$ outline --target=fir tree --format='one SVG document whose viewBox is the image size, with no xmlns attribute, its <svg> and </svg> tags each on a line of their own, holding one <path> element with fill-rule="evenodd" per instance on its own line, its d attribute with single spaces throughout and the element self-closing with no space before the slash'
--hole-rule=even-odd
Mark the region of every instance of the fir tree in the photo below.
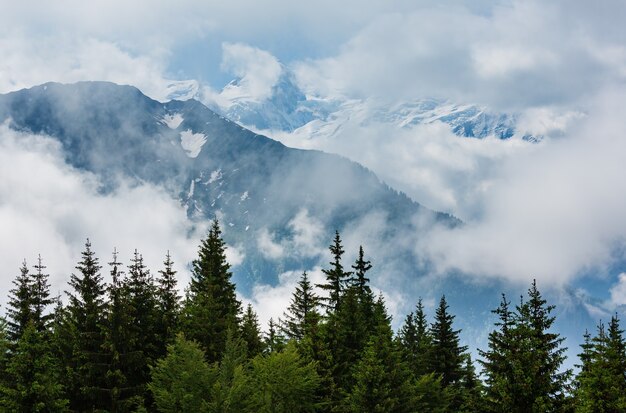
<svg viewBox="0 0 626 413">
<path fill-rule="evenodd" d="M 0 406 L 4 411 L 25 413 L 36 412 L 62 412 L 67 411 L 68 400 L 64 398 L 63 388 L 59 381 L 59 368 L 52 354 L 48 339 L 45 337 L 45 333 L 38 330 L 35 324 L 31 319 L 26 326 L 22 335 L 16 345 L 6 370 L 7 382 L 1 389 Z"/>
<path fill-rule="evenodd" d="M 112 413 L 129 411 L 137 402 L 137 398 L 142 396 L 143 388 L 140 383 L 129 383 L 127 376 L 139 368 L 139 364 L 143 362 L 143 353 L 139 348 L 140 338 L 136 337 L 130 327 L 133 324 L 127 289 L 123 283 L 123 273 L 120 269 L 122 264 L 118 261 L 118 255 L 116 250 L 113 251 L 113 260 L 109 263 L 111 280 L 107 288 L 108 304 L 106 314 L 106 334 L 103 348 L 108 358 L 105 380 L 106 396 L 108 406 L 107 410 Z"/>
<path fill-rule="evenodd" d="M 158 310 L 157 333 L 158 337 L 157 342 L 160 348 L 158 352 L 158 356 L 165 356 L 166 345 L 172 342 L 175 337 L 179 327 L 180 297 L 177 290 L 176 272 L 173 268 L 173 263 L 168 250 L 164 264 L 164 269 L 159 271 L 160 276 L 157 280 L 157 302 Z"/>
<path fill-rule="evenodd" d="M 268 325 L 268 331 L 265 338 L 264 342 L 264 346 L 267 354 L 269 354 L 280 351 L 284 349 L 286 344 L 284 336 L 281 333 L 276 322 L 274 322 L 273 318 L 270 318 Z"/>
<path fill-rule="evenodd" d="M 73 340 L 71 362 L 74 384 L 70 392 L 70 397 L 73 409 L 84 411 L 92 411 L 104 408 L 103 379 L 106 369 L 106 356 L 103 349 L 104 339 L 104 323 L 105 305 L 104 298 L 105 288 L 100 271 L 101 267 L 91 248 L 91 243 L 87 240 L 82 255 L 82 259 L 76 266 L 77 274 L 72 274 L 69 283 L 71 290 L 66 292 L 69 299 L 67 310 Z"/>
<path fill-rule="evenodd" d="M 398 338 L 403 352 L 404 358 L 407 362 L 414 376 L 418 378 L 432 371 L 431 365 L 432 353 L 432 339 L 421 297 L 416 306 L 416 310 L 407 315 L 404 323 L 399 332 Z"/>
<path fill-rule="evenodd" d="M 184 316 L 184 329 L 186 336 L 198 342 L 205 352 L 208 362 L 215 362 L 220 360 L 224 352 L 228 330 L 237 328 L 239 318 L 241 311 L 241 303 L 236 299 L 235 286 L 231 281 L 232 274 L 225 254 L 226 246 L 221 237 L 221 232 L 218 221 L 214 220 L 207 238 L 202 241 L 199 250 L 198 257 L 193 263 L 191 284 L 185 301 Z"/>
<path fill-rule="evenodd" d="M 33 319 L 35 323 L 35 327 L 39 332 L 43 332 L 47 331 L 54 314 L 50 312 L 47 312 L 48 307 L 52 305 L 55 301 L 50 295 L 49 275 L 44 273 L 46 266 L 44 266 L 40 255 L 38 257 L 38 263 L 34 267 L 36 271 L 31 274 L 32 279 L 31 283 L 32 289 L 32 297 L 31 302 L 33 315 Z"/>
<path fill-rule="evenodd" d="M 183 335 L 179 333 L 173 344 L 168 345 L 167 354 L 165 358 L 158 360 L 151 373 L 152 380 L 148 387 L 154 396 L 155 404 L 159 412 L 169 412 L 173 413 L 184 412 L 208 412 L 210 389 L 216 379 L 214 370 L 209 367 L 204 358 L 204 354 L 197 343 L 185 339 Z"/>
<path fill-rule="evenodd" d="M 326 277 L 326 283 L 316 285 L 320 288 L 328 293 L 328 297 L 322 298 L 329 313 L 335 312 L 339 306 L 344 288 L 352 273 L 344 271 L 342 263 L 342 257 L 345 252 L 342 245 L 340 236 L 337 230 L 335 236 L 333 243 L 328 247 L 333 257 L 333 261 L 330 262 L 330 269 L 324 269 L 322 270 Z"/>
<path fill-rule="evenodd" d="M 157 331 L 157 309 L 156 288 L 153 278 L 143 262 L 143 257 L 135 250 L 128 269 L 128 273 L 124 283 L 124 291 L 127 296 L 129 318 L 131 323 L 128 327 L 130 336 L 129 341 L 130 345 L 129 352 L 133 358 L 126 375 L 129 387 L 134 388 L 140 388 L 138 401 L 143 396 L 148 396 L 146 386 L 149 381 L 149 367 L 159 356 L 159 347 Z M 150 400 L 145 401 L 150 405 Z"/>
<path fill-rule="evenodd" d="M 243 315 L 241 325 L 241 332 L 242 338 L 246 344 L 247 355 L 250 359 L 257 355 L 262 353 L 264 348 L 264 344 L 261 337 L 261 333 L 257 315 L 254 311 L 251 304 L 248 305 Z"/>
<path fill-rule="evenodd" d="M 290 304 L 284 316 L 284 321 L 281 326 L 281 329 L 288 338 L 300 341 L 308 333 L 317 326 L 320 316 L 317 310 L 319 304 L 319 300 L 308 278 L 306 271 L 304 271 L 291 298 Z"/>
<path fill-rule="evenodd" d="M 621 412 L 626 411 L 626 352 L 623 331 L 619 326 L 619 320 L 616 314 L 612 319 L 606 332 L 603 323 L 599 323 L 597 336 L 592 339 L 586 333 L 585 342 L 582 346 L 583 352 L 580 357 L 582 364 L 577 379 L 577 387 L 575 393 L 575 410 L 580 413 L 603 412 Z"/>
<path fill-rule="evenodd" d="M 442 376 L 442 385 L 446 387 L 454 383 L 459 382 L 463 375 L 463 369 L 464 353 L 467 348 L 460 345 L 459 334 L 461 330 L 454 330 L 453 325 L 454 316 L 447 311 L 449 307 L 443 295 L 435 314 L 435 321 L 431 327 L 433 342 L 433 371 Z"/>
<path fill-rule="evenodd" d="M 8 334 L 10 341 L 15 342 L 21 337 L 25 330 L 28 323 L 34 319 L 34 313 L 32 308 L 33 294 L 32 281 L 25 259 L 19 274 L 13 282 L 15 287 L 10 291 L 7 313 L 8 315 Z"/>
</svg>

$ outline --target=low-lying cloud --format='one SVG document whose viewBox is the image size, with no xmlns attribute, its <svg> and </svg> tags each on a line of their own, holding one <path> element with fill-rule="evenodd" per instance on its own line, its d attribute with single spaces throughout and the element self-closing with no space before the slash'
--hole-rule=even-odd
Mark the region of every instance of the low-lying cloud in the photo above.
<svg viewBox="0 0 626 413">
<path fill-rule="evenodd" d="M 122 181 L 117 189 L 109 193 L 100 193 L 98 178 L 90 173 L 75 169 L 64 163 L 59 142 L 51 138 L 20 133 L 1 125 L 0 135 L 0 226 L 2 233 L 0 240 L 0 266 L 6 270 L 0 284 L 1 291 L 8 291 L 24 258 L 31 267 L 39 253 L 51 276 L 53 294 L 62 293 L 67 287 L 66 283 L 84 248 L 85 241 L 89 237 L 106 275 L 113 248 L 118 249 L 120 261 L 127 265 L 135 248 L 142 254 L 148 267 L 156 274 L 169 249 L 179 275 L 179 285 L 182 289 L 190 279 L 187 264 L 195 257 L 200 238 L 205 235 L 206 225 L 190 223 L 183 207 L 163 190 L 148 184 L 132 184 Z"/>
</svg>

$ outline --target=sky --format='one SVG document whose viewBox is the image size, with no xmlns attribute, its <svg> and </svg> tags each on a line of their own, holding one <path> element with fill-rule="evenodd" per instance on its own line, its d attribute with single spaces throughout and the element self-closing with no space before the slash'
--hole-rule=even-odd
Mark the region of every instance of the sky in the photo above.
<svg viewBox="0 0 626 413">
<path fill-rule="evenodd" d="M 479 277 L 504 279 L 522 285 L 534 276 L 547 286 L 584 288 L 581 279 L 602 280 L 603 291 L 591 291 L 600 298 L 603 310 L 610 311 L 626 307 L 626 269 L 618 265 L 624 258 L 626 195 L 626 127 L 622 112 L 626 99 L 626 5 L 621 0 L 489 1 L 410 1 L 399 0 L 294 2 L 285 0 L 245 1 L 182 0 L 177 2 L 148 0 L 127 1 L 115 0 L 38 2 L 29 0 L 0 4 L 0 94 L 50 81 L 106 80 L 136 86 L 154 99 L 165 100 L 172 90 L 191 84 L 207 101 L 219 105 L 237 99 L 263 101 L 271 97 L 273 87 L 286 69 L 292 72 L 300 89 L 316 99 L 374 102 L 378 107 L 429 97 L 485 106 L 494 111 L 517 114 L 520 127 L 546 138 L 541 142 L 460 139 L 442 124 L 424 125 L 407 130 L 394 129 L 384 122 L 348 122 L 344 131 L 331 138 L 307 139 L 306 130 L 269 134 L 292 146 L 338 153 L 364 164 L 388 182 L 430 208 L 455 214 L 466 223 L 461 229 L 435 229 L 414 246 L 429 256 L 441 273 L 457 270 Z M 31 135 L 20 140 L 3 125 L 1 147 L 0 220 L 5 234 L 18 234 L 30 225 L 41 229 L 40 246 L 47 240 L 63 239 L 67 248 L 50 267 L 69 266 L 81 242 L 65 224 L 67 217 L 84 214 L 82 205 L 92 205 L 93 210 L 133 211 L 139 226 L 155 219 L 141 215 L 142 205 L 158 203 L 153 213 L 174 218 L 154 236 L 144 237 L 140 229 L 129 229 L 129 244 L 140 244 L 155 267 L 165 252 L 158 241 L 170 239 L 181 272 L 195 250 L 196 235 L 203 232 L 184 220 L 184 210 L 155 187 L 124 188 L 106 197 L 94 190 L 93 177 L 64 166 L 52 142 Z M 17 268 L 16 258 L 32 240 L 4 236 L 0 240 L 1 263 Z M 261 307 L 274 301 L 280 290 L 260 285 L 253 300 Z M 82 220 L 106 250 L 113 241 L 100 231 L 98 221 L 86 215 Z M 30 162 L 41 166 L 24 181 L 10 176 Z M 42 200 L 36 206 L 18 195 L 32 184 Z M 269 234 L 260 234 L 268 254 L 282 254 L 281 246 L 272 244 Z M 64 183 L 62 192 L 45 192 L 49 180 Z M 280 288 L 294 284 L 294 274 L 284 274 Z M 226 86 L 232 78 L 240 78 L 238 86 Z M 232 260 L 241 259 L 233 245 Z"/>
</svg>

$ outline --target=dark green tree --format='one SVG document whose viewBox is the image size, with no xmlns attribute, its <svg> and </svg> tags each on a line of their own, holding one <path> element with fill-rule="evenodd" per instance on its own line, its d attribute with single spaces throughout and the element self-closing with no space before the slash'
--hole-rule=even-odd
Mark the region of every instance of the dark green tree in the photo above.
<svg viewBox="0 0 626 413">
<path fill-rule="evenodd" d="M 285 348 L 286 342 L 285 338 L 282 334 L 277 323 L 271 317 L 268 324 L 268 330 L 265 336 L 264 344 L 265 352 L 269 354 L 276 352 L 281 351 Z"/>
<path fill-rule="evenodd" d="M 284 315 L 284 320 L 281 326 L 281 330 L 289 339 L 302 340 L 307 333 L 316 328 L 320 319 L 320 315 L 317 310 L 319 303 L 319 299 L 315 293 L 313 287 L 308 278 L 307 272 L 304 271 L 299 281 L 293 294 L 288 308 Z"/>
<path fill-rule="evenodd" d="M 20 269 L 20 273 L 13 282 L 15 287 L 10 290 L 7 312 L 8 318 L 8 336 L 11 342 L 16 342 L 22 335 L 30 321 L 34 318 L 33 306 L 32 308 L 33 294 L 32 281 L 25 259 Z"/>
<path fill-rule="evenodd" d="M 3 411 L 24 413 L 37 412 L 66 412 L 68 402 L 64 395 L 63 388 L 60 382 L 60 369 L 53 356 L 46 333 L 38 330 L 35 324 L 31 319 L 26 326 L 12 353 L 6 371 L 6 383 L 0 389 L 0 405 Z"/>
<path fill-rule="evenodd" d="M 264 344 L 261 337 L 261 333 L 257 315 L 254 311 L 251 304 L 248 305 L 243 315 L 241 325 L 241 334 L 244 341 L 246 343 L 247 355 L 250 359 L 262 353 L 264 349 Z"/>
<path fill-rule="evenodd" d="M 168 250 L 164 264 L 164 269 L 159 271 L 159 276 L 157 279 L 157 288 L 156 292 L 157 296 L 158 317 L 157 324 L 157 343 L 159 347 L 158 357 L 165 355 L 166 345 L 173 341 L 179 328 L 180 304 L 180 298 L 177 288 L 176 272 L 173 268 L 173 263 Z"/>
<path fill-rule="evenodd" d="M 416 306 L 416 310 L 406 316 L 405 321 L 398 334 L 398 338 L 403 354 L 405 360 L 408 364 L 414 376 L 418 378 L 433 371 L 431 367 L 432 363 L 432 339 L 421 297 Z"/>
<path fill-rule="evenodd" d="M 45 267 L 39 254 L 37 264 L 34 267 L 36 271 L 31 274 L 32 279 L 31 283 L 32 293 L 32 297 L 31 301 L 33 316 L 33 320 L 35 324 L 35 328 L 40 332 L 47 332 L 54 315 L 53 313 L 48 311 L 48 308 L 56 302 L 50 295 L 49 275 L 44 273 Z"/>
<path fill-rule="evenodd" d="M 68 299 L 67 313 L 72 335 L 72 353 L 70 363 L 72 374 L 73 384 L 69 391 L 72 408 L 81 411 L 95 411 L 105 407 L 105 397 L 103 393 L 104 383 L 103 379 L 106 372 L 106 355 L 103 348 L 104 341 L 105 293 L 105 286 L 100 271 L 101 267 L 95 254 L 91 248 L 91 242 L 87 240 L 82 255 L 82 259 L 76 266 L 77 273 L 70 276 L 69 286 L 71 290 L 66 292 Z"/>
<path fill-rule="evenodd" d="M 337 230 L 335 236 L 333 243 L 328 247 L 334 259 L 330 263 L 330 268 L 322 270 L 326 277 L 326 282 L 323 284 L 317 284 L 318 287 L 327 292 L 328 296 L 322 298 L 328 313 L 331 313 L 336 311 L 340 304 L 342 293 L 352 273 L 344 271 L 344 268 L 342 264 L 342 257 L 345 252 L 342 245 L 340 236 Z"/>
<path fill-rule="evenodd" d="M 617 314 L 612 319 L 606 332 L 603 323 L 599 323 L 597 335 L 592 339 L 586 333 L 585 342 L 582 346 L 583 351 L 580 357 L 582 363 L 581 368 L 576 380 L 575 401 L 575 411 L 580 413 L 605 412 L 621 412 L 626 411 L 626 352 L 623 332 L 620 328 Z"/>
<path fill-rule="evenodd" d="M 417 396 L 410 372 L 399 351 L 393 342 L 393 335 L 390 323 L 383 301 L 380 297 L 376 304 L 375 311 L 378 322 L 376 329 L 365 348 L 362 357 L 355 367 L 354 376 L 354 384 L 343 403 L 352 412 L 381 412 L 389 413 L 412 412 L 416 411 Z"/>
<path fill-rule="evenodd" d="M 135 250 L 128 269 L 127 277 L 124 281 L 123 290 L 127 297 L 127 305 L 129 319 L 131 323 L 128 328 L 130 348 L 128 350 L 128 354 L 132 355 L 132 359 L 127 367 L 126 379 L 129 387 L 142 389 L 138 392 L 137 405 L 141 405 L 141 397 L 148 397 L 143 401 L 149 405 L 151 396 L 147 391 L 147 385 L 150 380 L 150 372 L 149 367 L 158 359 L 160 343 L 158 343 L 157 325 L 158 321 L 156 287 L 152 276 L 143 261 L 143 257 Z"/>
<path fill-rule="evenodd" d="M 453 323 L 455 316 L 448 312 L 449 307 L 443 295 L 435 314 L 435 320 L 431 327 L 433 341 L 432 346 L 433 369 L 435 373 L 440 374 L 442 379 L 442 385 L 446 387 L 452 384 L 459 382 L 463 376 L 464 351 L 468 350 L 466 346 L 461 346 L 459 336 L 460 330 L 453 329 Z"/>
<path fill-rule="evenodd" d="M 224 352 L 228 329 L 236 330 L 241 310 L 241 304 L 236 297 L 235 286 L 231 281 L 230 266 L 226 260 L 226 245 L 222 239 L 219 224 L 216 218 L 213 223 L 206 239 L 201 242 L 197 259 L 193 262 L 192 271 L 192 280 L 185 299 L 183 327 L 187 337 L 197 341 L 206 353 L 207 360 L 212 363 L 220 360 Z"/>
</svg>

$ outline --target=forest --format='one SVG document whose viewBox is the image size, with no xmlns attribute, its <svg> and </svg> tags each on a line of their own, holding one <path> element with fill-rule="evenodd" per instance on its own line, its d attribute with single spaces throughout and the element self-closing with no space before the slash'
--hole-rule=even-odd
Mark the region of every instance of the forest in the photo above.
<svg viewBox="0 0 626 413">
<path fill-rule="evenodd" d="M 496 320 L 485 348 L 478 350 L 478 358 L 473 361 L 455 326 L 455 318 L 443 295 L 430 319 L 420 298 L 395 333 L 383 297 L 373 294 L 367 274 L 373 268 L 362 247 L 355 263 L 343 263 L 344 248 L 338 231 L 329 248 L 330 261 L 324 270 L 325 282 L 316 286 L 304 271 L 280 320 L 271 320 L 266 332 L 262 332 L 255 310 L 238 301 L 219 223 L 215 219 L 191 266 L 192 279 L 181 294 L 169 252 L 160 270 L 154 276 L 137 250 L 127 267 L 119 262 L 115 250 L 109 263 L 102 263 L 87 240 L 80 259 L 69 279 L 63 298 L 51 296 L 48 274 L 41 258 L 33 268 L 24 263 L 14 279 L 0 327 L 0 407 L 6 412 L 290 412 L 626 412 L 626 345 L 617 313 L 606 325 L 600 321 L 596 331 L 585 333 L 575 371 L 564 368 L 565 355 L 564 338 L 553 331 L 554 311 L 534 282 L 515 306 L 504 294 L 494 312 Z"/>
</svg>

